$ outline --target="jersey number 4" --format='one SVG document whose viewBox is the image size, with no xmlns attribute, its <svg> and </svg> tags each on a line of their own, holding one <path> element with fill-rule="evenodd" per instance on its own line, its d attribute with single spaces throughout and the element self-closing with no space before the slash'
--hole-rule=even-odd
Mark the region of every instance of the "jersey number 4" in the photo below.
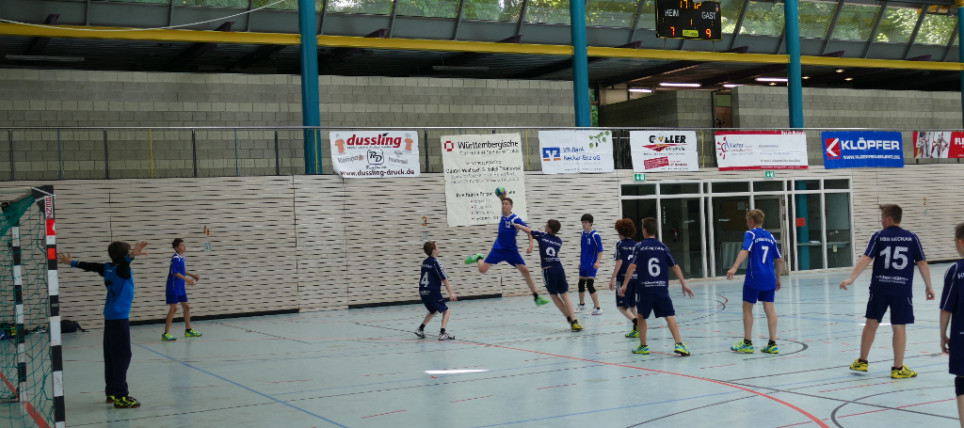
<svg viewBox="0 0 964 428">
<path fill-rule="evenodd" d="M 429 284 L 429 272 L 425 272 L 422 277 L 419 283 L 421 287 L 427 287 Z"/>
</svg>

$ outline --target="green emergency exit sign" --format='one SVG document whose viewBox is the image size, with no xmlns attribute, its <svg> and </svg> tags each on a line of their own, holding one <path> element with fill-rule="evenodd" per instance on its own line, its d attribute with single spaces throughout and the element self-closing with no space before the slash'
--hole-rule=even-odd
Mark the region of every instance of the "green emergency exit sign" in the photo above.
<svg viewBox="0 0 964 428">
<path fill-rule="evenodd" d="M 644 173 L 635 173 L 634 176 L 635 181 L 645 181 L 646 179 L 646 174 Z"/>
</svg>

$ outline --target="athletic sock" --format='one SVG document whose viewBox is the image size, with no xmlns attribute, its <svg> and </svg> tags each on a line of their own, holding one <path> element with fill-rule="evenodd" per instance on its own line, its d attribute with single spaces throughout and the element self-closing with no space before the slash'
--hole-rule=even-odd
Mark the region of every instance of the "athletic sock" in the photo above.
<svg viewBox="0 0 964 428">
<path fill-rule="evenodd" d="M 570 317 L 566 317 L 568 323 L 569 322 L 571 325 L 573 322 L 573 318 Z"/>
<path fill-rule="evenodd" d="M 744 339 L 744 343 L 747 345 L 752 345 L 752 341 L 748 339 Z"/>
<path fill-rule="evenodd" d="M 773 340 L 769 340 L 767 347 L 768 346 L 772 346 L 776 345 L 776 342 Z"/>
<path fill-rule="evenodd" d="M 440 330 L 440 334 L 444 334 L 446 331 L 446 329 L 445 328 L 441 328 Z"/>
<path fill-rule="evenodd" d="M 534 300 L 538 300 L 539 296 L 539 294 L 537 293 L 532 293 L 534 298 Z"/>
<path fill-rule="evenodd" d="M 902 369 L 903 367 L 904 366 L 897 367 L 893 367 L 892 365 L 892 370 L 896 370 L 898 371 Z"/>
<path fill-rule="evenodd" d="M 425 327 L 425 324 L 421 324 L 418 329 L 419 331 L 423 331 Z"/>
</svg>

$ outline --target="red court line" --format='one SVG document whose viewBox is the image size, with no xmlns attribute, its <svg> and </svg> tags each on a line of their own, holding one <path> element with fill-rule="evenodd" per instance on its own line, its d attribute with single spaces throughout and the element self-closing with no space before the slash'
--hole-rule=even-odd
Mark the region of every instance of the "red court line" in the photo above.
<svg viewBox="0 0 964 428">
<path fill-rule="evenodd" d="M 726 382 L 687 374 L 621 364 L 581 358 L 577 357 L 555 354 L 537 351 L 491 344 L 482 344 L 485 346 L 517 351 L 544 355 L 573 360 L 632 369 L 677 376 L 704 381 L 736 389 L 766 398 L 788 407 L 807 417 L 819 426 L 825 428 L 829 428 L 828 425 L 818 418 L 795 405 L 765 393 L 760 392 L 744 387 Z"/>
<path fill-rule="evenodd" d="M 27 412 L 40 428 L 50 428 L 50 427 L 40 414 L 34 408 L 31 403 L 27 402 L 21 402 L 21 403 Z M 3 382 L 11 391 L 13 393 L 18 396 L 19 401 L 19 395 L 17 390 L 15 386 L 0 372 L 0 378 Z"/>
</svg>

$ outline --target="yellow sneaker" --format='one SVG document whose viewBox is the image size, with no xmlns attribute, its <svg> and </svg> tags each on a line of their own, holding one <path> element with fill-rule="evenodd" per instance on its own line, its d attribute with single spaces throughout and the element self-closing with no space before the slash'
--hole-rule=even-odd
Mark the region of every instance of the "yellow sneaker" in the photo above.
<svg viewBox="0 0 964 428">
<path fill-rule="evenodd" d="M 917 377 L 917 372 L 911 369 L 905 365 L 898 369 L 892 369 L 891 373 L 891 377 L 895 379 Z"/>
<path fill-rule="evenodd" d="M 855 361 L 851 363 L 850 368 L 851 370 L 858 371 L 867 372 L 869 366 L 868 362 L 864 362 L 859 360 L 861 359 L 856 359 Z"/>
<path fill-rule="evenodd" d="M 579 320 L 574 320 L 571 324 L 571 330 L 574 332 L 582 331 L 583 330 L 583 326 L 577 321 Z"/>
</svg>

